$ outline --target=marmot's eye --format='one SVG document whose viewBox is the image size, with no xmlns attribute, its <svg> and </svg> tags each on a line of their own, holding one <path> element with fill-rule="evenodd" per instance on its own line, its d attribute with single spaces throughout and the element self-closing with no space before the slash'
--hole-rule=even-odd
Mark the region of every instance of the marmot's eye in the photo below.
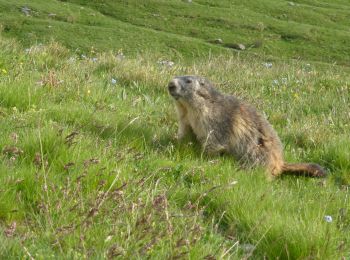
<svg viewBox="0 0 350 260">
<path fill-rule="evenodd" d="M 188 84 L 192 83 L 192 80 L 191 79 L 187 79 L 186 82 Z"/>
</svg>

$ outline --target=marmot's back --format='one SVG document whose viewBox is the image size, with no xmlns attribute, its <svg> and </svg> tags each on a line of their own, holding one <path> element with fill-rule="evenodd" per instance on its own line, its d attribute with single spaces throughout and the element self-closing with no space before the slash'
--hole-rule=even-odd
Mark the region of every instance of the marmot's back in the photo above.
<svg viewBox="0 0 350 260">
<path fill-rule="evenodd" d="M 243 165 L 253 167 L 259 165 L 265 166 L 272 171 L 279 171 L 283 164 L 282 146 L 279 138 L 275 131 L 266 119 L 252 107 L 244 102 L 240 102 L 239 111 L 231 116 L 234 116 L 232 127 L 232 141 L 231 145 L 232 149 L 232 153 Z"/>
<path fill-rule="evenodd" d="M 173 79 L 168 86 L 169 92 L 175 100 L 179 121 L 179 127 L 178 136 L 180 139 L 188 132 L 192 130 L 206 151 L 213 154 L 225 152 L 233 155 L 242 165 L 251 167 L 259 165 L 265 167 L 274 177 L 284 171 L 289 171 L 297 173 L 305 173 L 315 176 L 320 176 L 325 174 L 324 170 L 319 166 L 314 164 L 288 164 L 284 163 L 282 152 L 282 145 L 275 131 L 266 119 L 251 106 L 243 102 L 232 96 L 226 96 L 217 91 L 212 84 L 204 78 L 195 76 L 181 76 Z"/>
</svg>

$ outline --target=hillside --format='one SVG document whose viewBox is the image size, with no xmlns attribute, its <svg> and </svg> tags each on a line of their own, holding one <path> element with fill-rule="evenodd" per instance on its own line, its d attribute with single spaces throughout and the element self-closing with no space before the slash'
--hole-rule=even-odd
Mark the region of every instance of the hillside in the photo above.
<svg viewBox="0 0 350 260">
<path fill-rule="evenodd" d="M 2 30 L 0 39 L 0 259 L 9 259 L 154 258 L 227 259 L 346 259 L 350 257 L 350 212 L 349 208 L 350 166 L 350 106 L 350 83 L 346 38 L 348 33 L 350 5 L 345 1 L 317 1 L 309 0 L 290 2 L 272 1 L 236 1 L 144 1 L 144 5 L 133 1 L 19 1 L 12 3 L 0 0 Z M 286 160 L 292 162 L 312 161 L 325 167 L 329 173 L 326 180 L 287 176 L 270 181 L 261 169 L 243 170 L 228 156 L 210 157 L 204 154 L 193 137 L 180 144 L 175 139 L 177 124 L 172 101 L 167 92 L 166 84 L 173 76 L 184 74 L 205 75 L 213 81 L 222 92 L 233 94 L 251 103 L 264 113 L 279 134 L 284 145 Z M 223 46 L 227 42 L 247 44 L 262 39 L 262 46 L 240 52 Z M 212 44 L 210 39 L 222 38 L 224 44 Z M 248 27 L 261 22 L 264 26 L 258 30 Z M 278 17 L 283 11 L 288 17 Z"/>
<path fill-rule="evenodd" d="M 270 58 L 290 58 L 311 61 L 317 61 L 349 65 L 350 10 L 348 1 L 325 1 L 299 0 L 294 2 L 277 0 L 259 1 L 204 1 L 155 1 L 149 0 L 140 2 L 136 0 L 124 1 L 115 1 L 111 0 L 95 1 L 72 0 L 62 1 L 52 0 L 48 1 L 40 0 L 29 1 L 21 0 L 13 2 L 0 0 L 0 22 L 4 27 L 4 36 L 15 37 L 28 46 L 34 43 L 46 42 L 52 39 L 58 40 L 70 48 L 79 51 L 86 51 L 94 48 L 101 51 L 122 49 L 127 55 L 150 51 L 174 59 L 190 59 L 221 53 L 238 52 L 229 47 L 235 44 L 244 44 L 250 53 L 265 55 Z M 220 38 L 224 43 L 220 44 L 211 43 Z"/>
</svg>

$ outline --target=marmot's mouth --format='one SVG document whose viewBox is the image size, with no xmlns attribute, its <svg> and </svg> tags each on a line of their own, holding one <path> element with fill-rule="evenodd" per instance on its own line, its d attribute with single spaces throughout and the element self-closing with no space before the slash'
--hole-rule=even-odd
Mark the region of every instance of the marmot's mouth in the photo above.
<svg viewBox="0 0 350 260">
<path fill-rule="evenodd" d="M 181 85 L 180 85 L 175 81 L 177 80 L 173 80 L 169 82 L 168 87 L 169 94 L 176 100 L 178 100 L 181 96 L 179 92 L 180 89 L 181 91 Z"/>
<path fill-rule="evenodd" d="M 172 92 L 169 91 L 170 95 L 176 100 L 178 100 L 180 97 L 180 95 L 176 93 Z"/>
<path fill-rule="evenodd" d="M 168 90 L 170 94 L 174 99 L 178 99 L 180 97 L 178 93 L 177 92 L 177 88 L 175 84 L 171 83 L 168 85 Z"/>
</svg>

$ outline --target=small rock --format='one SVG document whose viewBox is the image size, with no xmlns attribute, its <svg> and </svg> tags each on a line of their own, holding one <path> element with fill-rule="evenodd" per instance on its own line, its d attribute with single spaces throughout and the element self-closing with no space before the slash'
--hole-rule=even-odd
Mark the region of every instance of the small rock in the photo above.
<svg viewBox="0 0 350 260">
<path fill-rule="evenodd" d="M 293 2 L 288 2 L 288 5 L 293 6 L 297 5 Z"/>
<path fill-rule="evenodd" d="M 21 12 L 27 16 L 30 16 L 31 12 L 31 9 L 26 6 L 25 6 L 21 8 Z"/>
<path fill-rule="evenodd" d="M 238 44 L 237 47 L 237 49 L 241 50 L 245 50 L 246 49 L 245 45 L 241 44 Z"/>
<path fill-rule="evenodd" d="M 231 48 L 239 50 L 244 50 L 246 49 L 245 45 L 241 44 L 238 44 L 235 43 L 231 44 L 227 44 L 224 46 Z"/>
<path fill-rule="evenodd" d="M 220 38 L 216 39 L 215 39 L 209 42 L 216 44 L 222 44 L 223 42 L 224 41 Z"/>
<path fill-rule="evenodd" d="M 263 62 L 263 66 L 265 66 L 267 68 L 272 68 L 272 63 L 268 62 L 264 63 Z"/>
<path fill-rule="evenodd" d="M 116 58 L 117 60 L 121 60 L 125 59 L 125 54 L 124 56 L 123 52 L 118 52 L 117 56 L 116 54 Z"/>
<path fill-rule="evenodd" d="M 158 64 L 170 67 L 174 66 L 175 63 L 173 61 L 165 60 L 162 60 L 158 61 Z"/>
<path fill-rule="evenodd" d="M 57 15 L 54 13 L 50 13 L 49 12 L 48 17 L 55 17 Z"/>
</svg>

